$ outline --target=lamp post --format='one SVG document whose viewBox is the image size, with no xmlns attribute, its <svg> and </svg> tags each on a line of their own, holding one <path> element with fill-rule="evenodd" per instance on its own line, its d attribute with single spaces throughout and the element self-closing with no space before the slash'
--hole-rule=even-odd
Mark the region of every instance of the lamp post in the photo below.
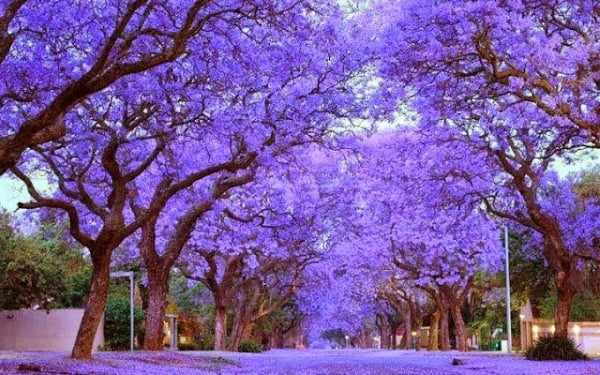
<svg viewBox="0 0 600 375">
<path fill-rule="evenodd" d="M 133 351 L 134 349 L 134 271 L 116 271 L 114 272 L 110 272 L 110 277 L 129 277 L 130 281 L 130 350 Z"/>
<path fill-rule="evenodd" d="M 349 348 L 349 337 L 350 339 L 349 335 L 345 335 L 346 344 L 346 348 Z"/>
<path fill-rule="evenodd" d="M 504 227 L 505 241 L 505 254 L 506 288 L 506 313 L 507 335 L 507 352 L 510 353 L 512 352 L 511 311 L 511 302 L 510 287 L 509 264 L 509 244 L 508 227 L 506 226 Z"/>
</svg>

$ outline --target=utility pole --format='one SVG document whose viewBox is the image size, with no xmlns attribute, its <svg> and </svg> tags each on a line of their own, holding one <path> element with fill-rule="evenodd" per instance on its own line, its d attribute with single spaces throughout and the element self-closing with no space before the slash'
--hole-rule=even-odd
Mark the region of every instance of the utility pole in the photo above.
<svg viewBox="0 0 600 375">
<path fill-rule="evenodd" d="M 505 260 L 506 282 L 506 314 L 507 336 L 507 351 L 509 354 L 512 353 L 512 341 L 511 318 L 511 300 L 510 285 L 509 262 L 509 244 L 508 227 L 506 226 L 504 227 L 505 241 Z"/>
</svg>

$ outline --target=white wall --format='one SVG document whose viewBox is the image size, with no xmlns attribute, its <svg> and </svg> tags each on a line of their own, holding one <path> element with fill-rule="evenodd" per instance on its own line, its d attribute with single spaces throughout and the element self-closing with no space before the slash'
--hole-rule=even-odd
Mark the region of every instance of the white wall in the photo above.
<svg viewBox="0 0 600 375">
<path fill-rule="evenodd" d="M 569 322 L 568 334 L 581 351 L 592 356 L 600 356 L 600 322 Z M 530 334 L 532 340 L 528 343 L 527 347 L 531 346 L 535 340 L 544 335 L 550 335 L 554 333 L 554 323 L 538 320 L 535 320 L 528 322 L 526 330 L 531 330 Z M 523 331 L 523 324 L 521 335 L 528 334 Z"/>
<path fill-rule="evenodd" d="M 41 350 L 67 352 L 72 350 L 84 309 L 55 309 L 50 311 L 42 310 L 28 310 L 0 311 L 0 350 Z M 98 346 L 104 344 L 103 327 L 104 320 L 102 319 L 94 340 L 93 351 L 97 350 Z"/>
</svg>

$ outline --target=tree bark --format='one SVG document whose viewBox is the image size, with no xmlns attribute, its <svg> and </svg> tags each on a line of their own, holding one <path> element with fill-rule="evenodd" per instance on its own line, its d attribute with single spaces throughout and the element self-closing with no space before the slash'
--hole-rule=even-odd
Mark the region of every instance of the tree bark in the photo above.
<svg viewBox="0 0 600 375">
<path fill-rule="evenodd" d="M 230 350 L 233 351 L 237 351 L 241 342 L 242 342 L 245 336 L 248 325 L 247 323 L 241 322 L 234 326 L 232 333 L 230 346 Z"/>
<path fill-rule="evenodd" d="M 227 318 L 226 307 L 220 304 L 215 303 L 215 318 L 214 341 L 214 351 L 222 351 L 226 350 L 225 340 L 226 336 Z"/>
<path fill-rule="evenodd" d="M 467 351 L 467 342 L 466 329 L 464 321 L 461 310 L 461 305 L 457 303 L 453 303 L 451 307 L 452 316 L 455 324 L 456 334 L 456 346 L 457 350 L 462 352 Z"/>
<path fill-rule="evenodd" d="M 438 290 L 430 288 L 426 290 L 435 303 L 437 311 L 439 314 L 439 339 L 440 341 L 439 346 L 441 351 L 447 351 L 451 349 L 450 341 L 449 326 L 449 320 L 448 303 L 445 296 Z"/>
<path fill-rule="evenodd" d="M 246 312 L 247 306 L 243 305 L 243 302 L 238 302 L 238 305 L 235 310 L 234 319 L 232 329 L 229 349 L 232 351 L 237 351 L 239 346 L 243 339 L 250 322 L 247 311 Z"/>
<path fill-rule="evenodd" d="M 148 305 L 145 328 L 146 329 L 143 346 L 145 350 L 163 350 L 164 334 L 163 328 L 164 326 L 164 318 L 166 310 L 168 283 L 168 272 L 162 269 L 152 268 L 148 268 Z"/>
<path fill-rule="evenodd" d="M 409 310 L 411 331 L 411 345 L 413 345 L 415 350 L 420 350 L 421 344 L 420 336 L 422 323 L 421 318 L 420 307 L 415 299 L 411 298 L 407 300 Z M 412 336 L 412 332 L 416 332 L 416 336 Z"/>
<path fill-rule="evenodd" d="M 557 287 L 557 303 L 555 311 L 555 331 L 554 336 L 566 338 L 568 335 L 568 329 L 569 317 L 573 298 L 575 294 L 574 288 L 571 286 L 569 274 L 558 272 L 555 278 Z"/>
<path fill-rule="evenodd" d="M 104 249 L 97 251 L 90 249 L 90 253 L 96 254 L 92 256 L 92 264 L 93 268 L 92 272 L 90 288 L 87 297 L 85 310 L 80 324 L 74 346 L 71 355 L 72 359 L 85 360 L 90 360 L 93 348 L 94 340 L 100 322 L 105 311 L 108 293 L 109 285 L 110 260 L 112 252 L 108 249 Z"/>
<path fill-rule="evenodd" d="M 553 231 L 549 230 L 549 239 L 545 241 L 544 248 L 544 255 L 553 269 L 554 275 L 554 279 L 557 291 L 557 304 L 555 310 L 555 328 L 554 337 L 568 337 L 568 329 L 569 317 L 573 298 L 577 292 L 576 281 L 577 273 L 576 268 L 577 260 L 570 253 L 564 244 L 564 241 L 558 229 L 552 227 Z"/>
<path fill-rule="evenodd" d="M 390 324 L 386 314 L 383 312 L 378 312 L 376 318 L 376 325 L 378 329 L 380 337 L 380 344 L 381 348 L 390 349 L 391 341 L 391 336 L 392 332 Z"/>
<path fill-rule="evenodd" d="M 405 326 L 406 330 L 405 334 L 403 338 L 404 349 L 408 349 L 407 350 L 412 348 L 412 339 L 413 341 L 412 334 L 413 328 L 412 315 L 408 311 L 405 315 Z"/>
<path fill-rule="evenodd" d="M 429 333 L 428 348 L 429 351 L 439 351 L 439 332 L 440 318 L 440 314 L 439 310 L 436 310 L 431 317 L 430 329 Z"/>
<path fill-rule="evenodd" d="M 439 310 L 440 312 L 440 349 L 443 351 L 447 351 L 451 349 L 450 341 L 449 324 L 449 314 L 447 309 L 443 308 Z"/>
</svg>

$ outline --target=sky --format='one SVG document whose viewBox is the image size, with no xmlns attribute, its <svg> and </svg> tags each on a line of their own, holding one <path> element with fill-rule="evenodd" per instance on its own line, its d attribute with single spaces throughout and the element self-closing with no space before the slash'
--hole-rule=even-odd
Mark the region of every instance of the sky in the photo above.
<svg viewBox="0 0 600 375">
<path fill-rule="evenodd" d="M 0 176 L 0 208 L 4 208 L 10 212 L 17 210 L 17 203 L 31 200 L 24 185 L 24 184 L 14 178 L 7 175 Z M 32 179 L 43 192 L 49 190 L 49 185 L 45 182 L 45 178 L 41 176 L 37 177 L 33 176 Z"/>
<path fill-rule="evenodd" d="M 26 190 L 22 184 L 18 181 L 16 181 L 7 177 L 0 177 L 0 206 L 10 211 L 14 211 L 17 207 L 16 205 L 18 201 L 23 201 L 28 199 L 28 195 Z"/>
</svg>

